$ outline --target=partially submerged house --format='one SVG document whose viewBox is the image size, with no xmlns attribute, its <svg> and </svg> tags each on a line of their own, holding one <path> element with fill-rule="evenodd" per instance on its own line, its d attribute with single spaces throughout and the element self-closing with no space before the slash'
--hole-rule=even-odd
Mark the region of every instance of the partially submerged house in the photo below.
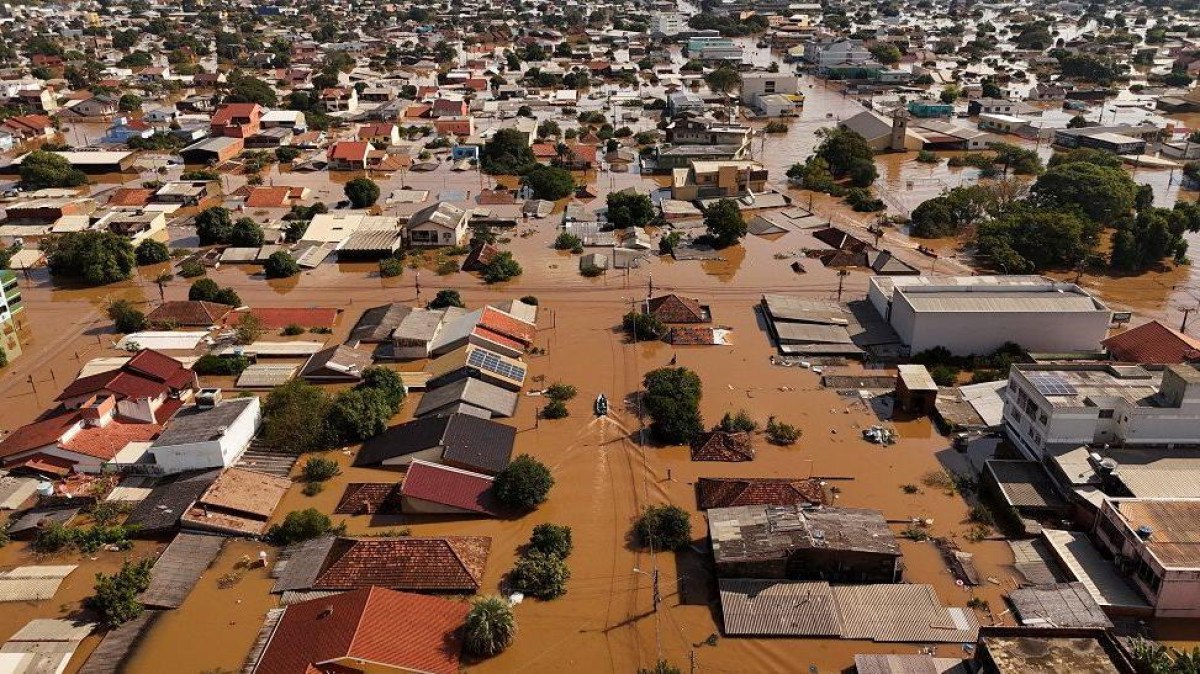
<svg viewBox="0 0 1200 674">
<path fill-rule="evenodd" d="M 328 535 L 291 546 L 287 552 L 288 563 L 275 571 L 276 581 L 272 593 L 348 591 L 373 586 L 401 590 L 440 593 L 474 593 L 480 588 L 491 544 L 489 537 L 445 537 L 353 538 Z"/>
<path fill-rule="evenodd" d="M 414 459 L 408 468 L 400 490 L 402 511 L 407 514 L 499 516 L 500 508 L 493 495 L 493 477 L 449 466 Z"/>
<path fill-rule="evenodd" d="M 511 417 L 515 412 L 519 399 L 519 393 L 490 384 L 480 380 L 468 377 L 426 392 L 422 397 L 414 413 L 415 417 L 438 416 L 456 413 L 463 413 L 485 419 L 496 417 Z"/>
<path fill-rule="evenodd" d="M 667 294 L 646 300 L 643 312 L 664 323 L 672 324 L 677 323 L 683 324 L 706 323 L 712 320 L 711 312 L 708 306 L 700 304 L 699 300 L 680 296 L 675 294 Z"/>
<path fill-rule="evenodd" d="M 299 376 L 307 381 L 319 383 L 356 382 L 361 380 L 363 371 L 371 365 L 373 361 L 370 354 L 345 345 L 335 345 L 313 354 L 301 369 Z"/>
<path fill-rule="evenodd" d="M 169 422 L 166 428 L 148 449 L 148 455 L 161 471 L 168 474 L 192 470 L 229 467 L 235 464 L 249 446 L 261 424 L 262 417 L 260 400 L 256 395 L 221 401 L 218 391 L 203 391 L 197 398 L 197 404 L 179 411 Z"/>
<path fill-rule="evenodd" d="M 225 535 L 258 537 L 266 533 L 270 517 L 292 484 L 290 479 L 238 467 L 226 469 L 204 493 L 183 515 L 181 519 L 183 528 L 212 532 Z"/>
<path fill-rule="evenodd" d="M 391 427 L 382 434 L 366 441 L 355 458 L 354 466 L 405 466 L 415 461 L 435 462 L 470 471 L 492 475 L 498 473 L 508 465 L 515 444 L 516 428 L 468 414 L 449 414 L 444 416 L 429 416 Z"/>
<path fill-rule="evenodd" d="M 820 480 L 812 478 L 735 478 L 701 477 L 696 483 L 697 510 L 743 506 L 762 505 L 825 505 L 830 501 Z"/>
<path fill-rule="evenodd" d="M 750 461 L 754 459 L 755 454 L 752 444 L 752 437 L 750 433 L 744 432 L 729 432 L 721 430 L 715 430 L 701 435 L 693 444 L 691 450 L 691 460 L 698 461 L 735 462 Z"/>
</svg>

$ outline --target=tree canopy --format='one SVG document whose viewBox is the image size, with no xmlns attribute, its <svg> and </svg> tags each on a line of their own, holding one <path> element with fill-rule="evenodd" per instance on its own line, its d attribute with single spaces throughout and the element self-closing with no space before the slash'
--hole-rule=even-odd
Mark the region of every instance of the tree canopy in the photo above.
<svg viewBox="0 0 1200 674">
<path fill-rule="evenodd" d="M 652 421 L 650 429 L 656 439 L 666 444 L 687 444 L 704 432 L 703 420 L 698 406 L 702 395 L 702 382 L 696 373 L 684 367 L 665 367 L 648 372 L 643 379 L 643 404 Z"/>
<path fill-rule="evenodd" d="M 367 208 L 374 205 L 380 196 L 380 188 L 374 181 L 368 178 L 359 176 L 353 179 L 344 185 L 344 194 L 351 203 L 354 208 Z"/>
<path fill-rule="evenodd" d="M 129 278 L 137 264 L 133 247 L 128 239 L 107 231 L 86 230 L 75 232 L 69 232 L 47 240 L 42 245 L 50 271 L 56 275 L 78 279 L 89 285 L 104 285 Z"/>
<path fill-rule="evenodd" d="M 721 199 L 716 203 L 704 209 L 704 221 L 708 235 L 712 240 L 715 248 L 725 248 L 738 242 L 747 232 L 747 225 L 736 201 L 729 199 Z"/>
<path fill-rule="evenodd" d="M 574 179 L 570 171 L 557 167 L 538 165 L 528 171 L 522 178 L 523 184 L 528 185 L 533 191 L 535 198 L 555 201 L 571 195 L 576 187 Z"/>
<path fill-rule="evenodd" d="M 514 175 L 523 174 L 535 165 L 536 161 L 525 134 L 516 129 L 502 129 L 486 142 L 481 152 L 480 163 L 481 168 L 485 173 Z"/>
<path fill-rule="evenodd" d="M 654 209 L 652 201 L 648 195 L 623 190 L 609 193 L 606 198 L 608 222 L 615 228 L 623 228 L 643 226 L 650 222 L 654 216 Z"/>
<path fill-rule="evenodd" d="M 81 171 L 72 167 L 66 158 L 52 152 L 41 150 L 34 150 L 23 157 L 19 169 L 21 185 L 24 189 L 31 190 L 50 188 L 66 188 L 82 186 L 88 183 L 87 176 Z"/>
</svg>

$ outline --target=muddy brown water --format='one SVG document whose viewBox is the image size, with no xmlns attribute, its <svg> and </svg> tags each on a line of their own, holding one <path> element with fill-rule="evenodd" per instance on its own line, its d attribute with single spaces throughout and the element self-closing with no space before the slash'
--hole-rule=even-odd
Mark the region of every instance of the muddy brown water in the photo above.
<svg viewBox="0 0 1200 674">
<path fill-rule="evenodd" d="M 530 357 L 530 377 L 573 384 L 580 389 L 568 419 L 535 423 L 536 398 L 525 398 L 511 424 L 519 429 L 516 451 L 530 453 L 551 466 L 557 483 L 546 505 L 516 520 L 345 518 L 350 533 L 371 533 L 404 526 L 421 535 L 479 534 L 493 537 L 484 591 L 495 592 L 536 523 L 555 522 L 572 526 L 576 543 L 567 596 L 551 602 L 526 601 L 515 609 L 522 632 L 509 652 L 467 668 L 479 672 L 541 671 L 629 672 L 663 657 L 686 668 L 692 653 L 700 672 L 841 671 L 857 652 L 914 653 L 920 646 L 822 640 L 718 638 L 714 646 L 703 643 L 718 630 L 711 575 L 697 552 L 654 555 L 626 546 L 630 521 L 648 504 L 671 502 L 692 511 L 694 539 L 702 545 L 706 522 L 695 510 L 694 481 L 702 476 L 838 476 L 838 505 L 881 509 L 890 520 L 933 519 L 932 534 L 950 536 L 975 557 L 981 575 L 997 580 L 972 591 L 999 614 L 1004 590 L 1012 586 L 1011 555 L 1002 541 L 968 542 L 965 500 L 922 485 L 922 477 L 955 456 L 925 420 L 898 423 L 900 443 L 884 448 L 862 442 L 859 430 L 880 420 L 860 403 L 819 388 L 816 373 L 770 365 L 771 346 L 752 308 L 764 291 L 834 299 L 839 282 L 834 271 L 805 259 L 806 275 L 796 275 L 776 253 L 796 254 L 805 238 L 796 232 L 770 241 L 753 236 L 712 263 L 654 261 L 640 269 L 583 280 L 576 257 L 550 250 L 554 221 L 521 223 L 537 233 L 507 241 L 526 273 L 511 283 L 488 288 L 470 275 L 420 274 L 423 301 L 445 286 L 459 289 L 470 306 L 530 294 L 540 297 L 543 308 L 538 344 L 547 354 Z M 124 298 L 148 307 L 159 301 L 152 268 L 127 282 L 93 290 L 56 286 L 42 270 L 22 279 L 24 354 L 0 374 L 0 426 L 10 429 L 37 417 L 90 357 L 118 355 L 104 309 L 113 299 Z M 126 670 L 136 673 L 237 671 L 268 608 L 275 605 L 264 570 L 242 571 L 226 590 L 217 581 L 265 546 L 239 541 L 227 547 L 184 605 L 161 619 L 138 647 Z M 603 391 L 614 402 L 636 391 L 645 372 L 674 358 L 700 374 L 706 386 L 701 408 L 709 424 L 729 410 L 748 409 L 761 424 L 770 414 L 801 427 L 805 436 L 793 448 L 777 448 L 758 440 L 756 461 L 738 464 L 692 463 L 685 449 L 641 446 L 632 440 L 639 425 L 636 413 L 614 406 L 610 420 L 593 419 L 590 400 Z M 255 267 L 229 266 L 209 273 L 220 284 L 233 286 L 251 306 L 342 307 L 346 312 L 330 340 L 343 339 L 363 309 L 385 302 L 417 300 L 411 269 L 398 279 L 381 279 L 373 264 L 327 264 L 292 279 L 266 282 Z M 645 297 L 651 280 L 656 292 L 672 291 L 698 298 L 713 309 L 714 323 L 731 327 L 734 346 L 674 348 L 664 343 L 628 345 L 614 328 L 632 303 Z M 774 176 L 812 150 L 811 130 L 834 121 L 826 113 L 852 114 L 857 103 L 807 87 L 805 115 L 784 138 L 767 140 L 766 158 Z M 8 637 L 31 617 L 69 614 L 89 592 L 92 575 L 117 568 L 124 554 L 102 553 L 82 564 L 55 599 L 2 612 L 0 638 Z M 1190 273 L 1184 269 L 1129 279 L 1083 279 L 1109 298 L 1152 314 L 1170 314 L 1163 301 Z M 957 587 L 931 544 L 903 541 L 907 581 L 932 583 L 945 604 L 962 606 L 973 593 Z M 321 494 L 306 498 L 294 487 L 275 515 L 311 505 L 330 512 L 347 482 L 396 480 L 394 472 L 347 467 Z M 385 194 L 404 183 L 437 194 L 445 189 L 472 190 L 480 178 L 440 171 L 377 177 Z M 346 175 L 275 173 L 278 183 L 310 186 L 323 201 L 338 198 Z M 858 229 L 874 220 L 817 195 L 817 213 Z M 885 182 L 906 186 L 906 172 L 931 170 L 898 155 L 881 158 Z M 592 177 L 602 196 L 610 190 L 647 183 L 631 173 Z M 906 256 L 940 274 L 964 271 L 961 262 Z M 0 552 L 5 567 L 30 562 L 24 544 L 14 543 Z M 867 275 L 854 270 L 843 288 L 847 299 L 864 296 Z M 654 612 L 649 570 L 662 573 L 664 602 Z M 185 299 L 188 284 L 182 278 L 166 285 L 167 299 Z M 909 252 L 916 243 L 891 230 L 884 240 Z M 414 394 L 394 423 L 407 419 L 419 398 Z M 159 545 L 139 544 L 131 554 L 153 554 Z M 939 182 L 913 182 L 932 197 Z M 72 661 L 69 672 L 79 667 L 94 639 Z M 1185 639 L 1194 634 L 1186 626 L 1169 634 Z M 941 646 L 940 655 L 958 655 L 956 647 Z M 904 494 L 905 484 L 919 485 L 918 494 Z M 808 193 L 791 191 L 802 204 Z M 244 179 L 231 176 L 227 190 Z M 346 465 L 351 456 L 333 453 Z"/>
</svg>

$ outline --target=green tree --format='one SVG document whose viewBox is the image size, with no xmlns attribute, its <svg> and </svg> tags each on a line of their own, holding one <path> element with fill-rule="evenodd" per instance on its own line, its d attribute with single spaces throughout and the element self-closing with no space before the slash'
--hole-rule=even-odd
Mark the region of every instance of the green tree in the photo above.
<svg viewBox="0 0 1200 674">
<path fill-rule="evenodd" d="M 302 470 L 302 475 L 305 482 L 323 482 L 333 478 L 341 472 L 337 462 L 331 459 L 323 457 L 311 457 L 305 463 Z"/>
<path fill-rule="evenodd" d="M 532 510 L 545 501 L 550 490 L 554 483 L 554 479 L 549 469 L 543 464 L 527 454 L 521 454 L 516 458 L 495 477 L 493 492 L 498 501 L 505 506 L 517 510 Z"/>
<path fill-rule="evenodd" d="M 1121 156 L 1102 150 L 1090 148 L 1076 148 L 1071 150 L 1055 151 L 1048 161 L 1048 167 L 1052 168 L 1064 164 L 1079 162 L 1089 163 L 1101 166 L 1119 169 L 1123 167 Z"/>
<path fill-rule="evenodd" d="M 153 560 L 146 559 L 135 562 L 126 561 L 116 573 L 110 574 L 97 573 L 94 588 L 94 594 L 85 601 L 86 607 L 97 613 L 103 626 L 112 629 L 138 617 L 142 614 L 144 607 L 137 597 L 149 587 L 151 569 L 154 564 Z"/>
<path fill-rule="evenodd" d="M 979 224 L 976 246 L 984 258 L 992 258 L 1006 273 L 1019 273 L 1056 268 L 1072 268 L 1083 261 L 1097 242 L 1100 229 L 1098 225 L 1073 212 L 1038 208 L 1025 204 L 1010 208 L 1002 215 Z"/>
<path fill-rule="evenodd" d="M 168 246 L 164 243 L 151 239 L 145 239 L 137 245 L 134 251 L 136 260 L 139 265 L 146 265 L 163 263 L 170 260 L 170 252 Z"/>
<path fill-rule="evenodd" d="M 874 152 L 863 136 L 849 129 L 834 128 L 818 130 L 818 134 L 823 138 L 813 154 L 826 162 L 830 176 L 836 179 L 851 177 L 855 187 L 867 187 L 873 182 L 876 176 L 874 164 Z"/>
<path fill-rule="evenodd" d="M 129 278 L 136 265 L 136 258 L 131 244 L 128 239 L 106 231 L 86 230 L 77 232 L 69 232 L 44 241 L 42 245 L 50 271 L 54 275 L 79 279 L 91 286 L 104 285 Z"/>
<path fill-rule="evenodd" d="M 289 253 L 285 251 L 276 251 L 270 255 L 264 264 L 264 272 L 268 278 L 287 278 L 296 275 L 300 272 L 300 268 L 294 257 Z"/>
<path fill-rule="evenodd" d="M 564 198 L 572 194 L 576 186 L 572 174 L 564 169 L 550 166 L 538 165 L 529 170 L 522 178 L 522 183 L 530 187 L 536 198 L 553 201 Z"/>
<path fill-rule="evenodd" d="M 483 280 L 488 284 L 507 281 L 522 274 L 523 270 L 510 251 L 505 251 L 495 256 L 482 268 L 481 273 Z"/>
<path fill-rule="evenodd" d="M 129 93 L 121 96 L 118 103 L 118 109 L 122 112 L 134 112 L 140 110 L 142 105 L 142 99 L 135 94 Z"/>
<path fill-rule="evenodd" d="M 691 544 L 691 520 L 687 512 L 675 505 L 648 506 L 634 523 L 634 538 L 640 546 L 660 551 L 681 549 Z"/>
<path fill-rule="evenodd" d="M 627 313 L 622 320 L 622 327 L 631 338 L 638 341 L 654 341 L 662 338 L 665 333 L 666 329 L 662 322 L 650 314 L 635 311 Z"/>
<path fill-rule="evenodd" d="M 323 390 L 301 379 L 293 379 L 271 390 L 263 402 L 263 426 L 262 437 L 268 447 L 275 451 L 286 453 L 303 453 L 325 449 L 330 445 L 326 425 L 326 420 L 332 400 Z"/>
<path fill-rule="evenodd" d="M 303 510 L 290 512 L 285 516 L 284 521 L 271 527 L 267 534 L 267 539 L 278 545 L 284 546 L 309 540 L 316 538 L 336 530 L 330 518 L 315 508 L 308 508 Z"/>
<path fill-rule="evenodd" d="M 687 444 L 704 432 L 703 420 L 699 408 L 699 402 L 702 396 L 702 382 L 696 373 L 684 367 L 665 367 L 648 372 L 643 379 L 643 405 L 652 420 L 650 429 L 655 438 L 666 444 Z"/>
<path fill-rule="evenodd" d="M 518 628 L 511 606 L 504 598 L 497 596 L 475 598 L 465 620 L 464 635 L 464 647 L 469 653 L 478 657 L 489 657 L 502 653 L 513 641 Z"/>
<path fill-rule="evenodd" d="M 562 557 L 533 550 L 518 559 L 509 575 L 509 580 L 515 589 L 528 595 L 543 600 L 550 600 L 561 596 L 566 593 L 566 583 L 570 576 L 570 571 Z"/>
<path fill-rule="evenodd" d="M 264 241 L 264 234 L 261 226 L 256 222 L 249 218 L 239 218 L 232 225 L 229 231 L 228 243 L 233 246 L 238 247 L 259 247 L 263 245 Z"/>
<path fill-rule="evenodd" d="M 347 444 L 365 441 L 378 435 L 387 429 L 387 424 L 394 412 L 387 394 L 383 391 L 370 388 L 357 388 L 338 393 L 329 409 L 327 420 L 331 439 L 337 444 Z"/>
<path fill-rule="evenodd" d="M 405 384 L 397 372 L 388 368 L 380 366 L 371 366 L 364 369 L 358 388 L 375 390 L 381 393 L 393 415 L 402 407 L 407 395 Z"/>
<path fill-rule="evenodd" d="M 654 218 L 654 208 L 649 195 L 624 190 L 608 194 L 606 201 L 608 222 L 614 227 L 619 229 L 644 226 Z"/>
<path fill-rule="evenodd" d="M 230 211 L 224 207 L 216 206 L 205 210 L 196 216 L 195 223 L 199 240 L 201 245 L 209 245 L 226 243 L 230 240 L 233 224 Z"/>
<path fill-rule="evenodd" d="M 722 199 L 704 210 L 704 221 L 708 235 L 716 248 L 725 248 L 738 242 L 747 232 L 747 225 L 735 200 L 729 199 Z"/>
<path fill-rule="evenodd" d="M 1125 170 L 1081 162 L 1073 162 L 1055 166 L 1042 174 L 1031 188 L 1031 192 L 1037 202 L 1048 208 L 1077 208 L 1094 222 L 1113 223 L 1118 218 L 1129 214 L 1134 208 L 1137 186 Z"/>
<path fill-rule="evenodd" d="M 526 135 L 515 129 L 501 129 L 482 148 L 480 160 L 481 169 L 486 173 L 515 175 L 522 174 L 530 169 L 537 163 L 530 147 Z"/>
<path fill-rule="evenodd" d="M 41 150 L 34 150 L 22 158 L 19 170 L 22 187 L 27 190 L 33 190 L 49 188 L 66 188 L 82 186 L 88 183 L 87 176 L 81 171 L 72 167 L 66 158 L 52 152 Z"/>
<path fill-rule="evenodd" d="M 265 330 L 263 322 L 259 317 L 252 313 L 247 312 L 241 315 L 236 324 L 234 332 L 238 343 L 244 345 L 249 345 L 259 340 Z"/>
<path fill-rule="evenodd" d="M 189 289 L 189 300 L 194 301 L 205 301 L 214 302 L 220 290 L 219 286 L 214 280 L 207 278 L 202 278 L 192 283 Z"/>
<path fill-rule="evenodd" d="M 229 93 L 224 99 L 224 103 L 257 103 L 264 107 L 271 108 L 276 106 L 279 99 L 270 84 L 258 78 L 240 73 L 236 73 L 229 77 L 228 83 Z"/>
<path fill-rule="evenodd" d="M 354 208 L 367 208 L 374 205 L 380 196 L 380 189 L 374 181 L 365 177 L 358 177 L 346 183 L 344 190 L 345 196 L 350 200 L 351 204 Z"/>
<path fill-rule="evenodd" d="M 569 526 L 549 523 L 543 523 L 534 527 L 529 544 L 531 549 L 547 555 L 556 556 L 564 559 L 569 556 L 573 548 L 572 531 Z"/>
<path fill-rule="evenodd" d="M 1071 129 L 1082 128 L 1088 126 L 1088 122 L 1086 118 L 1081 115 L 1075 115 L 1067 122 L 1067 128 Z"/>
<path fill-rule="evenodd" d="M 711 90 L 717 93 L 726 94 L 741 84 L 741 78 L 737 70 L 727 65 L 722 65 L 705 75 L 704 80 Z"/>
<path fill-rule="evenodd" d="M 459 291 L 452 289 L 443 289 L 438 291 L 434 298 L 427 304 L 427 309 L 442 309 L 450 307 L 466 308 Z"/>
<path fill-rule="evenodd" d="M 957 235 L 978 222 L 994 204 L 994 200 L 986 189 L 978 186 L 954 187 L 949 192 L 921 203 L 911 214 L 911 235 L 930 239 Z"/>
<path fill-rule="evenodd" d="M 899 49 L 891 43 L 877 42 L 869 48 L 869 52 L 874 56 L 876 60 L 885 65 L 893 65 L 899 62 L 902 55 Z"/>
<path fill-rule="evenodd" d="M 134 307 L 132 302 L 126 299 L 120 299 L 113 302 L 109 307 L 107 311 L 109 318 L 114 321 L 117 332 L 124 334 L 134 333 L 146 328 L 146 317 L 144 313 Z"/>
</svg>

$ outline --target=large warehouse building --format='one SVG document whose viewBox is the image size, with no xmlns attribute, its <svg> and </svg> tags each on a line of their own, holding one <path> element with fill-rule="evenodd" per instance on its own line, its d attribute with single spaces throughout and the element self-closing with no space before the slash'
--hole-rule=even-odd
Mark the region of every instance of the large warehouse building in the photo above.
<svg viewBox="0 0 1200 674">
<path fill-rule="evenodd" d="M 870 279 L 868 299 L 883 318 L 895 329 L 903 343 L 915 354 L 942 345 L 955 355 L 988 354 L 1008 342 L 1014 342 L 1033 352 L 1062 353 L 1100 351 L 1113 313 L 1098 300 L 1074 284 L 1057 282 L 1038 276 L 972 276 L 952 277 L 906 276 L 890 277 L 881 276 Z"/>
</svg>

